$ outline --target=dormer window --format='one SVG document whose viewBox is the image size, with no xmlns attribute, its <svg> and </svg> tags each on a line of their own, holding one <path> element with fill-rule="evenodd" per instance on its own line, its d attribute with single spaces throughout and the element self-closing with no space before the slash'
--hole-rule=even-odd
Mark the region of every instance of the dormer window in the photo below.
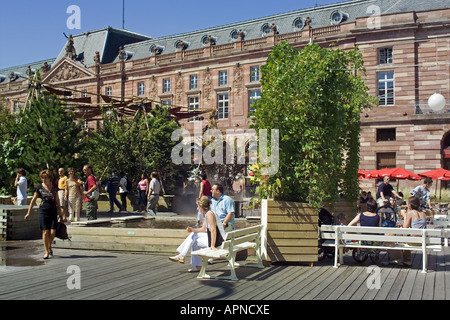
<svg viewBox="0 0 450 320">
<path fill-rule="evenodd" d="M 295 19 L 293 23 L 294 30 L 297 31 L 301 31 L 305 26 L 305 20 L 304 22 L 303 18 L 299 17 L 300 18 Z"/>
<path fill-rule="evenodd" d="M 189 44 L 181 40 L 179 40 L 175 42 L 175 48 L 178 49 L 184 50 L 188 48 Z"/>
<path fill-rule="evenodd" d="M 262 32 L 264 36 L 269 35 L 271 31 L 271 28 L 269 24 L 267 23 L 265 24 L 261 27 L 261 32 Z"/>
<path fill-rule="evenodd" d="M 346 21 L 348 17 L 348 14 L 343 12 L 340 10 L 335 10 L 331 13 L 330 18 L 332 26 L 333 25 L 337 25 L 342 23 Z"/>
</svg>

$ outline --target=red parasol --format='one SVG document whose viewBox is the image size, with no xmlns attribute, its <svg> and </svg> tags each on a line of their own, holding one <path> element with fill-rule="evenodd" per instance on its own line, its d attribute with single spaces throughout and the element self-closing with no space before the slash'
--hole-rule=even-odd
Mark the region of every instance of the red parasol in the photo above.
<svg viewBox="0 0 450 320">
<path fill-rule="evenodd" d="M 358 171 L 358 179 L 368 179 L 370 178 L 369 171 L 364 170 L 360 169 Z"/>
<path fill-rule="evenodd" d="M 392 179 L 400 179 L 415 180 L 419 180 L 422 178 L 418 175 L 412 172 L 400 167 L 396 167 L 398 168 L 392 168 L 390 169 L 386 168 L 378 170 L 370 171 L 369 174 L 369 178 L 381 179 L 387 176 Z M 399 183 L 397 183 L 397 192 L 399 188 Z"/>
<path fill-rule="evenodd" d="M 424 177 L 428 177 L 433 179 L 434 180 L 450 180 L 450 171 L 441 168 L 441 169 L 432 170 L 427 172 L 421 173 L 420 172 L 419 176 Z"/>
<path fill-rule="evenodd" d="M 389 176 L 393 169 L 384 168 L 384 169 L 375 170 L 371 171 L 368 172 L 368 177 L 371 179 L 380 179 L 384 177 L 385 176 Z"/>
<path fill-rule="evenodd" d="M 442 168 L 440 169 L 432 170 L 427 172 L 421 173 L 420 172 L 419 176 L 424 177 L 428 177 L 434 180 L 440 180 L 449 181 L 450 179 L 450 171 Z M 435 191 L 435 195 L 437 195 L 437 184 L 436 182 Z M 441 200 L 441 195 L 442 183 L 441 181 L 440 192 L 440 198 Z"/>
<path fill-rule="evenodd" d="M 400 167 L 398 167 L 394 169 L 393 170 L 389 175 L 390 178 L 397 179 L 419 180 L 421 180 L 421 177 L 418 175 L 412 172 Z"/>
</svg>

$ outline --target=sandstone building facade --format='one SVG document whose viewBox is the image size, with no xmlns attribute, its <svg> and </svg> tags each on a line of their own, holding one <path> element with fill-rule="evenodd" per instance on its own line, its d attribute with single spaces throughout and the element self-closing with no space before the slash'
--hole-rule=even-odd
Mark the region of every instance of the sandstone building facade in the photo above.
<svg viewBox="0 0 450 320">
<path fill-rule="evenodd" d="M 251 120 L 252 103 L 261 96 L 261 68 L 275 43 L 286 41 L 300 50 L 312 41 L 323 46 L 334 46 L 343 49 L 359 47 L 363 55 L 367 71 L 365 78 L 371 94 L 379 97 L 379 106 L 362 114 L 361 153 L 361 169 L 369 170 L 400 166 L 417 173 L 440 168 L 450 169 L 450 10 L 444 1 L 403 0 L 395 2 L 383 0 L 355 0 L 291 12 L 248 21 L 160 38 L 153 38 L 110 27 L 69 37 L 67 45 L 55 59 L 36 62 L 0 70 L 0 97 L 12 112 L 16 112 L 26 104 L 29 79 L 37 68 L 41 70 L 43 84 L 56 89 L 73 90 L 73 97 L 78 99 L 77 111 L 80 118 L 85 118 L 86 127 L 94 130 L 99 126 L 98 105 L 107 103 L 109 97 L 118 103 L 133 100 L 166 104 L 186 111 L 215 111 L 220 130 L 247 129 Z M 432 110 L 428 105 L 428 98 L 437 92 L 447 99 L 444 109 Z M 180 119 L 184 128 L 192 132 L 200 117 Z M 374 181 L 362 181 L 363 187 L 372 188 Z M 210 118 L 207 112 L 203 118 Z M 83 98 L 89 98 L 85 104 Z"/>
</svg>

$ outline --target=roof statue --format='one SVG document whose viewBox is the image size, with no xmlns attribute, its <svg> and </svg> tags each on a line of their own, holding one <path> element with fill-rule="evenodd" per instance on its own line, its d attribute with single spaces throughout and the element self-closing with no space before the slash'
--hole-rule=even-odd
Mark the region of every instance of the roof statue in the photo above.
<svg viewBox="0 0 450 320">
<path fill-rule="evenodd" d="M 74 44 L 73 36 L 71 35 L 69 35 L 68 40 L 68 42 L 65 49 L 66 51 L 66 55 L 64 55 L 72 60 L 76 60 L 77 56 L 76 51 Z"/>
</svg>

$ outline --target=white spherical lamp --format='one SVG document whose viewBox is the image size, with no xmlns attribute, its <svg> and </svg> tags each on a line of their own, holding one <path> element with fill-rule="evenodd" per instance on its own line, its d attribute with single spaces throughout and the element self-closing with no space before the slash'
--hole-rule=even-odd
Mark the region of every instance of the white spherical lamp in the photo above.
<svg viewBox="0 0 450 320">
<path fill-rule="evenodd" d="M 434 111 L 439 111 L 443 109 L 445 107 L 446 103 L 445 97 L 440 94 L 436 94 L 438 93 L 434 94 L 429 98 L 428 103 L 429 107 Z"/>
</svg>

